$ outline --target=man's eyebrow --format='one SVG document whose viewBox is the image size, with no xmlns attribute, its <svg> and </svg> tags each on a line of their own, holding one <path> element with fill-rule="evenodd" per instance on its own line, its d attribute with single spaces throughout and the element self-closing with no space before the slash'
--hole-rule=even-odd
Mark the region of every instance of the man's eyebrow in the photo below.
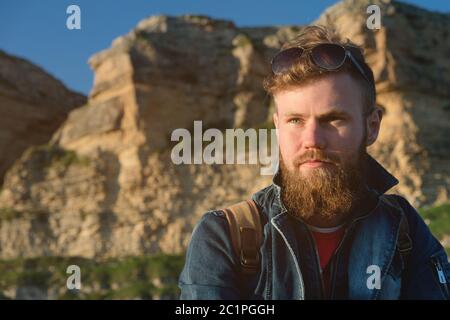
<svg viewBox="0 0 450 320">
<path fill-rule="evenodd" d="M 351 117 L 349 113 L 344 111 L 338 110 L 331 110 L 333 111 L 326 112 L 318 115 L 317 117 L 320 121 L 320 119 L 324 119 L 336 117 L 341 118 L 347 118 Z M 296 112 L 288 112 L 284 114 L 284 116 L 289 117 L 294 117 L 305 118 L 305 114 L 300 113 Z"/>
<path fill-rule="evenodd" d="M 318 117 L 319 119 L 336 118 L 350 118 L 351 116 L 348 112 L 340 110 L 332 110 L 332 111 L 322 114 L 321 113 Z"/>
<path fill-rule="evenodd" d="M 287 113 L 283 113 L 283 116 L 289 117 L 293 116 L 292 117 L 294 116 L 299 117 L 304 117 L 304 114 L 299 113 L 295 112 L 285 112 Z"/>
</svg>

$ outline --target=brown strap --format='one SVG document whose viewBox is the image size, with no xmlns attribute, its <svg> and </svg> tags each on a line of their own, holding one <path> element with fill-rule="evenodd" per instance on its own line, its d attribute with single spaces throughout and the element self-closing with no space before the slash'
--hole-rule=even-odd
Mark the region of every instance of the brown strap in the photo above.
<svg viewBox="0 0 450 320">
<path fill-rule="evenodd" d="M 253 200 L 246 200 L 221 210 L 224 212 L 229 224 L 232 243 L 235 252 L 240 261 L 243 273 L 253 273 L 257 271 L 259 267 L 259 263 L 260 259 L 259 255 L 259 251 L 262 241 L 262 228 L 258 208 Z"/>
</svg>

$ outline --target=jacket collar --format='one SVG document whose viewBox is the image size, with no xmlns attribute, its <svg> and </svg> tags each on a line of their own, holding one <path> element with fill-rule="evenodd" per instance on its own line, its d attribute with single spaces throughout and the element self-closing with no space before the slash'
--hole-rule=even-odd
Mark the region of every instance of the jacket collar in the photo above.
<svg viewBox="0 0 450 320">
<path fill-rule="evenodd" d="M 366 181 L 369 188 L 374 189 L 379 194 L 383 194 L 393 187 L 399 183 L 398 179 L 396 178 L 389 172 L 378 162 L 374 158 L 367 154 Z"/>
</svg>

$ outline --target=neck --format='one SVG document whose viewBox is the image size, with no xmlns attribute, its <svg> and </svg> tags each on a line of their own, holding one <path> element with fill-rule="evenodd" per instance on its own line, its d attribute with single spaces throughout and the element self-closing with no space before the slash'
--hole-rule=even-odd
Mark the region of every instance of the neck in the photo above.
<svg viewBox="0 0 450 320">
<path fill-rule="evenodd" d="M 320 215 L 316 214 L 312 216 L 312 217 L 305 221 L 308 225 L 310 225 L 314 227 L 323 228 L 330 228 L 339 226 L 345 223 L 347 219 L 348 215 L 340 215 L 337 217 L 324 217 Z"/>
<path fill-rule="evenodd" d="M 325 228 L 323 227 L 319 227 L 308 225 L 307 225 L 308 227 L 311 231 L 320 233 L 325 234 L 333 233 L 341 229 L 344 225 L 345 224 L 342 224 L 335 227 L 329 227 Z"/>
</svg>

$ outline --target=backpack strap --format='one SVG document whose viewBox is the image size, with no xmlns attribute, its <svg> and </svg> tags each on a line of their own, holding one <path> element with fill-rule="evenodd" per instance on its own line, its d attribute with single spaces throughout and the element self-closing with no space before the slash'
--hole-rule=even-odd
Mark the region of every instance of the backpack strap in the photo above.
<svg viewBox="0 0 450 320">
<path fill-rule="evenodd" d="M 380 198 L 386 203 L 396 208 L 401 212 L 401 216 L 400 227 L 397 245 L 397 249 L 399 252 L 404 262 L 408 261 L 409 255 L 412 249 L 412 239 L 411 241 L 409 226 L 407 218 L 403 208 L 399 203 L 397 199 L 394 195 L 381 195 Z"/>
<path fill-rule="evenodd" d="M 260 261 L 259 249 L 262 243 L 262 232 L 263 234 L 259 211 L 254 201 L 250 199 L 251 200 L 242 201 L 227 208 L 221 209 L 224 213 L 227 219 L 229 224 L 232 243 L 236 256 L 239 257 L 242 272 L 246 274 L 253 274 L 259 269 Z"/>
</svg>

